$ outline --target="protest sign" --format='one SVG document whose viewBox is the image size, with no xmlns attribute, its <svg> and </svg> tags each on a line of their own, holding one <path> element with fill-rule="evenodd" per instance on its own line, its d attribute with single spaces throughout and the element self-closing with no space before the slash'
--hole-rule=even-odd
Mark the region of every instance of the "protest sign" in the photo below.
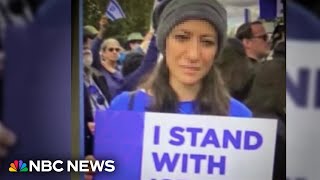
<svg viewBox="0 0 320 180">
<path fill-rule="evenodd" d="M 314 168 L 320 166 L 320 157 L 318 153 L 320 149 L 318 137 L 319 137 L 319 121 L 320 111 L 318 110 L 320 106 L 320 98 L 319 94 L 320 86 L 320 72 L 319 70 L 320 66 L 317 61 L 310 57 L 310 55 L 317 57 L 318 50 L 320 46 L 320 41 L 307 41 L 287 40 L 287 46 L 288 50 L 287 57 L 292 61 L 290 66 L 287 66 L 287 108 L 288 113 L 287 117 L 288 121 L 287 138 L 287 176 L 289 180 L 294 180 L 298 178 L 305 180 L 316 179 L 320 178 L 320 172 Z"/>
<path fill-rule="evenodd" d="M 115 160 L 116 169 L 113 174 L 97 174 L 96 180 L 107 178 L 109 179 L 154 180 L 169 180 L 223 179 L 270 180 L 272 177 L 276 132 L 276 120 L 266 119 L 240 118 L 216 116 L 192 115 L 171 114 L 165 113 L 143 113 L 120 111 L 108 111 L 104 113 L 98 113 L 96 117 L 95 156 L 99 159 L 111 159 Z"/>
<path fill-rule="evenodd" d="M 319 179 L 320 175 L 319 167 L 320 165 L 320 157 L 318 153 L 320 149 L 319 136 L 319 129 L 320 123 L 319 119 L 320 113 L 319 109 L 320 105 L 320 98 L 319 94 L 320 88 L 320 64 L 317 58 L 320 54 L 319 52 L 320 42 L 320 26 L 319 19 L 306 9 L 289 1 L 286 5 L 287 37 L 286 48 L 288 63 L 286 73 L 287 96 L 286 100 L 287 120 L 288 121 L 286 139 L 287 156 L 286 160 L 287 164 L 286 169 L 287 180 L 308 180 Z"/>
</svg>

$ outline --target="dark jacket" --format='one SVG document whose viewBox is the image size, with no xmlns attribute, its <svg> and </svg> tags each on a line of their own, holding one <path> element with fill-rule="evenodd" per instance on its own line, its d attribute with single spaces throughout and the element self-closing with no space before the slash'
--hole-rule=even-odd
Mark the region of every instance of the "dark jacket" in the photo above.
<svg viewBox="0 0 320 180">
<path fill-rule="evenodd" d="M 245 101 L 246 105 L 252 110 L 254 117 L 267 118 L 272 118 L 278 120 L 278 124 L 276 140 L 276 145 L 274 161 L 274 166 L 273 179 L 277 180 L 280 179 L 286 179 L 286 115 L 285 111 L 286 95 L 286 73 L 285 60 L 278 60 L 274 60 L 268 61 L 261 63 L 257 69 L 255 78 L 253 82 L 252 87 L 247 99 Z"/>
<path fill-rule="evenodd" d="M 89 94 L 89 93 L 85 85 L 83 85 L 84 89 L 84 112 L 85 132 L 85 155 L 88 155 L 93 154 L 93 147 L 94 139 L 88 127 L 88 122 L 93 122 L 94 118 L 92 115 L 92 108 L 90 103 Z M 100 72 L 93 68 L 85 68 L 85 72 L 90 72 L 95 83 L 96 83 L 100 90 L 107 100 L 110 105 L 111 98 L 108 85 L 104 77 Z"/>
</svg>

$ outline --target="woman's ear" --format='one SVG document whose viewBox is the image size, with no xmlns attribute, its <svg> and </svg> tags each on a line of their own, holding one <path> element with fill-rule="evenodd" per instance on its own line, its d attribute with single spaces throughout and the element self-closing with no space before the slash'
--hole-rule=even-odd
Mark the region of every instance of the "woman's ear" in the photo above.
<svg viewBox="0 0 320 180">
<path fill-rule="evenodd" d="M 100 61 L 105 61 L 102 55 L 102 51 L 99 51 Z"/>
</svg>

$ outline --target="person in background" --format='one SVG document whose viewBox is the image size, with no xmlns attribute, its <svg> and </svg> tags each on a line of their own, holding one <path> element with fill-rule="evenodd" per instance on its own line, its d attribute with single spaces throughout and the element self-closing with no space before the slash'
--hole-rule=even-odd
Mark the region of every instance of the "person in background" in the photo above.
<svg viewBox="0 0 320 180">
<path fill-rule="evenodd" d="M 282 24 L 278 24 L 275 28 L 272 34 L 271 39 L 271 49 L 274 49 L 277 45 L 278 44 L 285 41 L 285 26 L 282 22 Z"/>
<path fill-rule="evenodd" d="M 245 49 L 246 54 L 249 58 L 251 66 L 254 68 L 265 58 L 267 57 L 270 52 L 270 46 L 268 40 L 268 35 L 261 21 L 255 21 L 243 24 L 238 28 L 235 36 L 242 42 Z"/>
<path fill-rule="evenodd" d="M 285 25 L 282 23 L 278 23 L 273 32 L 270 40 L 271 46 L 271 51 L 266 59 L 267 60 L 271 60 L 275 59 L 275 58 L 280 56 L 285 59 L 285 35 L 286 37 L 285 30 Z M 277 53 L 276 54 L 276 55 L 273 54 Z"/>
<path fill-rule="evenodd" d="M 220 58 L 217 59 L 215 63 L 219 69 L 221 73 L 223 79 L 228 90 L 232 97 L 242 102 L 245 100 L 251 88 L 252 82 L 254 78 L 253 70 L 250 66 L 248 58 L 246 55 L 244 47 L 240 40 L 233 38 L 228 38 L 224 48 L 223 49 Z"/>
<path fill-rule="evenodd" d="M 83 48 L 85 49 L 89 49 L 87 48 L 91 49 L 93 39 L 96 38 L 99 32 L 95 27 L 90 25 L 86 25 L 85 27 L 84 25 L 84 33 Z"/>
<path fill-rule="evenodd" d="M 144 57 L 144 55 L 140 53 L 136 52 L 129 52 L 126 56 L 124 62 L 123 60 L 122 70 L 121 70 L 124 77 L 128 76 L 130 74 L 136 70 L 141 64 Z"/>
<path fill-rule="evenodd" d="M 277 180 L 280 179 L 286 179 L 286 116 L 285 108 L 286 104 L 286 64 L 285 60 L 281 60 L 273 59 L 275 60 L 267 61 L 263 62 L 257 69 L 255 78 L 252 84 L 251 90 L 246 100 L 245 99 L 245 103 L 252 111 L 254 117 L 265 118 L 272 118 L 278 120 L 277 131 L 276 145 L 274 163 L 273 179 Z"/>
<path fill-rule="evenodd" d="M 99 54 L 100 54 L 101 67 L 99 70 L 103 75 L 107 82 L 111 99 L 112 99 L 117 95 L 124 91 L 130 91 L 136 89 L 142 80 L 147 79 L 146 76 L 150 75 L 157 63 L 158 54 L 158 50 L 156 44 L 156 40 L 154 36 L 152 36 L 146 53 L 143 58 L 139 67 L 129 74 L 124 77 L 121 71 L 117 68 L 116 64 L 116 60 L 115 60 L 119 53 L 119 49 L 120 45 L 118 41 L 112 38 L 107 39 L 103 41 Z M 95 127 L 93 122 L 92 125 L 91 132 L 94 132 Z M 149 31 L 152 32 L 154 31 Z"/>
<path fill-rule="evenodd" d="M 142 34 L 138 32 L 134 32 L 130 34 L 129 35 L 127 39 L 128 49 L 129 51 L 133 51 L 138 50 L 138 49 L 143 41 L 144 39 L 145 38 L 141 35 Z"/>
<path fill-rule="evenodd" d="M 281 42 L 277 43 L 277 44 L 273 50 L 272 58 L 275 59 L 281 60 L 285 61 L 286 59 L 286 45 L 284 40 L 283 42 Z"/>
<path fill-rule="evenodd" d="M 123 77 L 121 72 L 117 65 L 117 62 L 121 48 L 120 49 L 120 44 L 117 39 L 111 38 L 107 38 L 109 39 L 104 40 L 101 46 L 100 51 L 100 55 L 101 57 L 100 62 L 102 67 L 100 70 L 104 76 L 109 86 L 111 96 L 113 97 L 116 93 L 116 91 L 120 88 L 123 83 Z"/>
<path fill-rule="evenodd" d="M 121 51 L 120 53 L 119 62 L 117 62 L 121 65 L 121 69 L 125 63 L 125 60 L 129 60 L 131 58 L 126 58 L 126 54 L 131 54 L 132 51 L 134 54 L 138 53 L 142 55 L 144 55 L 146 54 L 151 40 L 154 33 L 152 29 L 152 27 L 144 37 L 142 37 L 141 33 L 135 32 L 137 33 L 131 33 L 128 37 L 128 41 L 126 44 L 128 51 Z"/>
<path fill-rule="evenodd" d="M 112 102 L 110 108 L 112 110 L 131 110 L 141 112 L 147 111 L 171 113 L 219 115 L 230 116 L 251 117 L 251 112 L 245 105 L 230 97 L 214 64 L 220 53 L 226 37 L 227 23 L 227 17 L 225 8 L 216 0 L 164 0 L 155 10 L 153 14 L 153 23 L 157 38 L 157 46 L 163 55 L 163 59 L 160 63 L 150 87 L 144 90 L 139 90 L 133 93 L 129 92 L 124 92 L 115 98 Z"/>
<path fill-rule="evenodd" d="M 102 68 L 100 70 L 104 76 L 109 86 L 109 90 L 112 99 L 114 97 L 123 91 L 126 91 L 135 89 L 143 76 L 153 70 L 154 66 L 155 67 L 158 55 L 158 50 L 155 44 L 155 38 L 151 39 L 147 52 L 142 61 L 141 65 L 133 72 L 124 78 L 121 72 L 117 67 L 117 60 L 119 56 L 120 44 L 116 39 L 111 38 L 104 40 L 101 46 L 99 54 L 100 54 L 100 60 Z"/>
<path fill-rule="evenodd" d="M 97 70 L 91 66 L 92 62 L 92 55 L 91 50 L 87 48 L 83 50 L 84 76 L 84 104 L 85 112 L 84 110 L 85 134 L 85 155 L 91 155 L 93 152 L 94 126 L 94 122 L 95 112 L 101 110 L 106 110 L 109 106 L 110 100 L 111 102 L 111 97 L 109 91 L 109 87 L 103 75 Z"/>
<path fill-rule="evenodd" d="M 142 42 L 144 41 L 144 37 L 138 32 L 133 32 L 128 35 L 126 44 L 125 44 L 127 51 L 121 51 L 119 55 L 119 58 L 118 63 L 122 70 L 123 64 L 124 66 L 125 61 L 131 59 L 126 57 L 127 55 L 132 53 L 132 51 L 135 55 L 135 53 L 139 53 L 142 55 L 146 54 L 145 53 L 144 49 L 141 46 Z"/>
</svg>

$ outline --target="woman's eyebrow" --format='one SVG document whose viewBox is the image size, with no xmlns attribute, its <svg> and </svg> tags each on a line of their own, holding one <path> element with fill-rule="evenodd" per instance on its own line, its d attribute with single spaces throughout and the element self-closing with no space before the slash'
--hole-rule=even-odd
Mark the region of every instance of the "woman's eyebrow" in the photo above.
<svg viewBox="0 0 320 180">
<path fill-rule="evenodd" d="M 205 38 L 216 39 L 217 36 L 213 34 L 206 34 L 201 36 L 201 37 Z"/>
<path fill-rule="evenodd" d="M 190 31 L 183 29 L 177 29 L 172 32 L 179 33 L 191 34 Z"/>
<path fill-rule="evenodd" d="M 188 30 L 182 28 L 178 28 L 178 29 L 173 30 L 173 33 L 182 33 L 187 34 L 191 34 L 193 33 Z M 211 38 L 216 39 L 217 37 L 217 35 L 213 33 L 209 33 L 201 35 L 201 37 L 206 38 Z"/>
</svg>

